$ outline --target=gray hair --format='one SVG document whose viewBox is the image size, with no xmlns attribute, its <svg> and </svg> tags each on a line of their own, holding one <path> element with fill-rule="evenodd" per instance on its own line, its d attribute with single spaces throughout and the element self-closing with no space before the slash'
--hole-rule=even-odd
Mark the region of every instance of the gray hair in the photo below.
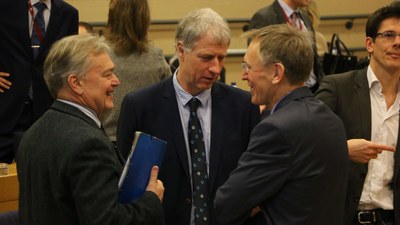
<svg viewBox="0 0 400 225">
<path fill-rule="evenodd" d="M 308 80 L 313 66 L 314 58 L 314 54 L 312 46 L 312 33 L 300 31 L 286 24 L 279 24 L 277 25 L 270 25 L 257 30 L 253 30 L 245 33 L 245 36 L 253 39 L 253 42 L 260 42 L 260 47 L 259 51 L 262 64 L 265 66 L 271 63 L 282 63 L 285 68 L 285 74 L 288 80 L 292 84 L 296 84 L 304 82 Z"/>
<path fill-rule="evenodd" d="M 191 12 L 181 19 L 177 27 L 175 38 L 175 42 L 178 43 L 180 40 L 184 45 L 186 49 L 192 50 L 197 40 L 203 37 L 208 32 L 213 36 L 214 40 L 220 43 L 226 43 L 229 47 L 231 37 L 230 34 L 230 29 L 227 22 L 216 12 L 209 8 L 204 8 L 200 9 L 197 9 Z"/>
<path fill-rule="evenodd" d="M 79 77 L 83 77 L 87 72 L 89 70 L 90 64 L 89 56 L 93 55 L 97 55 L 110 52 L 110 48 L 103 37 L 99 37 L 92 34 L 83 34 L 79 35 L 75 35 L 66 37 L 56 42 L 50 50 L 44 64 L 44 77 L 49 90 L 52 96 L 56 98 L 59 91 L 66 86 L 67 81 L 69 74 L 74 74 Z"/>
</svg>

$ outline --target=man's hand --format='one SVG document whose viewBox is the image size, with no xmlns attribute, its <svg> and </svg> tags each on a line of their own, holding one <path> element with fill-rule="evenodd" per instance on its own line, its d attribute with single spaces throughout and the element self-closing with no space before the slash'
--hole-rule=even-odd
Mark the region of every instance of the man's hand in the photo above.
<svg viewBox="0 0 400 225">
<path fill-rule="evenodd" d="M 378 154 L 382 153 L 382 151 L 395 151 L 395 148 L 391 146 L 380 144 L 375 143 L 364 139 L 351 139 L 347 141 L 349 154 L 350 159 L 354 162 L 359 163 L 368 163 L 370 159 L 374 159 L 378 157 Z"/>
<path fill-rule="evenodd" d="M 10 76 L 10 74 L 9 73 L 1 72 L 0 73 L 0 93 L 2 93 L 6 90 L 10 89 L 10 87 L 12 83 L 5 78 Z"/>
<path fill-rule="evenodd" d="M 156 166 L 153 166 L 152 170 L 151 171 L 150 177 L 148 185 L 146 189 L 146 191 L 150 191 L 154 192 L 159 198 L 161 202 L 163 200 L 164 188 L 162 181 L 158 180 L 157 178 L 159 170 L 160 169 Z"/>
</svg>

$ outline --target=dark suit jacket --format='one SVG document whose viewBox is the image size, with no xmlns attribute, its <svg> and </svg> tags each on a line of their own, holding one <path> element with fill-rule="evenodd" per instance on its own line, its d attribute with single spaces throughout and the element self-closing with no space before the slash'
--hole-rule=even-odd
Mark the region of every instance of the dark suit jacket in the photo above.
<svg viewBox="0 0 400 225">
<path fill-rule="evenodd" d="M 353 71 L 341 74 L 327 76 L 322 82 L 320 87 L 316 93 L 316 97 L 326 103 L 341 119 L 346 127 L 347 139 L 364 138 L 362 139 L 371 140 L 371 109 L 369 89 L 367 77 L 367 67 L 366 69 Z M 345 224 L 351 224 L 352 219 L 354 219 L 361 195 L 365 178 L 368 171 L 368 164 L 358 164 L 350 161 L 350 169 L 346 202 Z M 400 137 L 399 131 L 398 141 L 395 154 L 395 161 L 393 187 L 394 199 L 395 224 L 400 225 L 400 147 L 399 143 Z"/>
<path fill-rule="evenodd" d="M 62 0 L 52 0 L 52 4 L 50 17 L 46 32 L 46 36 L 43 43 L 36 61 L 34 61 L 31 45 L 29 30 L 28 4 L 26 0 L 0 0 L 0 22 L 1 26 L 0 33 L 0 71 L 11 73 L 7 79 L 12 82 L 11 88 L 0 94 L 0 134 L 9 133 L 14 129 L 24 107 L 25 102 L 28 97 L 29 89 L 32 82 L 34 103 L 33 106 L 35 120 L 41 116 L 50 106 L 53 100 L 50 95 L 43 77 L 43 64 L 46 56 L 52 44 L 63 37 L 69 35 L 76 34 L 78 30 L 78 14 L 77 10 Z"/>
<path fill-rule="evenodd" d="M 163 224 L 164 220 L 161 202 L 153 192 L 146 192 L 143 196 L 133 203 L 124 205 L 117 202 L 119 177 L 122 172 L 124 161 L 102 130 L 98 128 L 94 121 L 76 108 L 56 100 L 51 109 L 42 116 L 25 134 L 21 142 L 17 155 L 17 165 L 20 188 L 19 211 L 22 224 L 39 225 L 51 225 L 58 224 L 62 225 L 95 224 L 110 225 L 121 224 Z"/>
<path fill-rule="evenodd" d="M 281 8 L 281 7 L 277 1 L 275 1 L 270 5 L 265 7 L 258 10 L 252 17 L 249 24 L 249 29 L 256 29 L 275 24 L 281 24 L 286 23 L 285 15 Z M 314 66 L 313 70 L 317 79 L 317 83 L 316 86 L 312 87 L 312 91 L 316 91 L 321 80 L 323 79 L 324 75 L 318 59 L 317 49 L 315 43 L 315 32 L 309 18 L 300 11 L 301 17 L 308 31 L 312 33 L 313 40 L 314 60 Z"/>
<path fill-rule="evenodd" d="M 167 141 L 167 151 L 158 177 L 164 182 L 165 190 L 163 202 L 167 225 L 189 225 L 192 202 L 191 184 L 186 146 L 173 83 L 173 76 L 159 83 L 126 95 L 122 104 L 119 125 L 117 133 L 118 146 L 125 157 L 131 146 L 135 131 L 142 131 Z M 212 200 L 216 190 L 228 177 L 230 172 L 236 167 L 238 159 L 248 144 L 250 133 L 259 120 L 260 116 L 258 107 L 251 104 L 250 94 L 242 90 L 218 82 L 213 85 L 211 92 L 212 98 L 212 110 L 209 176 L 210 209 L 212 209 Z M 214 220 L 215 215 L 211 214 L 211 224 L 217 224 Z"/>
<path fill-rule="evenodd" d="M 246 217 L 249 211 L 256 206 L 261 206 L 265 220 L 263 224 L 292 225 L 318 225 L 327 224 L 338 225 L 343 221 L 343 213 L 346 190 L 347 170 L 348 157 L 345 130 L 340 120 L 326 105 L 314 98 L 309 89 L 304 86 L 293 91 L 279 102 L 274 113 L 263 119 L 253 130 L 248 149 L 240 158 L 238 167 L 231 174 L 227 182 L 218 189 L 215 200 L 216 215 L 221 224 L 241 224 L 242 218 Z"/>
</svg>

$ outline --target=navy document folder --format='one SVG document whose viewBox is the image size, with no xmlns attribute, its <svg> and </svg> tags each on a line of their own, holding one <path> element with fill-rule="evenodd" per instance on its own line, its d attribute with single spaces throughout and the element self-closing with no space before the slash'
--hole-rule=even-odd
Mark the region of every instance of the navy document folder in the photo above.
<svg viewBox="0 0 400 225">
<path fill-rule="evenodd" d="M 119 192 L 118 201 L 122 203 L 128 203 L 133 201 L 144 193 L 148 184 L 151 170 L 154 165 L 157 165 L 160 169 L 166 149 L 167 142 L 140 131 L 136 131 L 134 141 L 118 184 L 119 188 Z"/>
</svg>

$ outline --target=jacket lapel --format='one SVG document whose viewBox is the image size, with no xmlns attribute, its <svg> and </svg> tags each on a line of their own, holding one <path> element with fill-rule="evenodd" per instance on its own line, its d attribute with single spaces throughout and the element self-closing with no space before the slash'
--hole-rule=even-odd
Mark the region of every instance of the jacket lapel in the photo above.
<svg viewBox="0 0 400 225">
<path fill-rule="evenodd" d="M 219 88 L 219 84 L 215 83 L 212 88 L 211 94 L 212 100 L 212 105 L 211 128 L 210 148 L 209 165 L 209 190 L 213 190 L 214 185 L 219 164 L 222 150 L 221 147 L 222 141 L 224 140 L 223 135 L 225 131 L 223 130 L 225 121 L 223 119 L 227 117 L 224 113 L 229 106 L 225 104 L 227 104 L 223 99 L 225 95 L 222 93 L 222 89 Z"/>
<path fill-rule="evenodd" d="M 175 90 L 173 86 L 173 79 L 172 81 L 173 75 L 160 85 L 163 97 L 162 102 L 162 109 L 166 115 L 166 119 L 169 125 L 171 135 L 173 139 L 173 143 L 168 143 L 168 145 L 173 145 L 172 149 L 176 149 L 186 176 L 189 181 L 191 180 L 189 172 L 188 159 L 185 141 L 183 132 L 182 127 L 182 123 L 178 111 L 178 107 L 176 98 L 175 94 Z"/>
<path fill-rule="evenodd" d="M 369 141 L 371 138 L 371 110 L 364 110 L 367 109 L 371 109 L 370 97 L 369 93 L 369 89 L 367 77 L 367 69 L 363 69 L 365 70 L 358 71 L 355 75 L 354 80 L 354 85 L 356 96 L 355 94 L 354 98 L 358 98 L 354 101 L 359 103 L 358 107 L 359 111 L 358 115 L 360 115 L 362 131 L 362 136 L 367 138 Z"/>
</svg>

